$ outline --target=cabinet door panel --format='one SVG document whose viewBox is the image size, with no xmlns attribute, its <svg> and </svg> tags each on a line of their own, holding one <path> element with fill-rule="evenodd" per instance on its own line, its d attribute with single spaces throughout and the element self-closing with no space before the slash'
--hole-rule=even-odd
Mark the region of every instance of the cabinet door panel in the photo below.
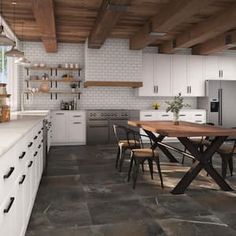
<svg viewBox="0 0 236 236">
<path fill-rule="evenodd" d="M 156 96 L 171 96 L 171 55 L 159 54 L 155 54 L 154 63 L 154 86 L 156 86 L 155 92 Z"/>
<path fill-rule="evenodd" d="M 172 58 L 172 77 L 173 95 L 176 95 L 181 92 L 182 96 L 188 96 L 187 89 L 187 56 L 185 55 L 173 55 Z"/>
<path fill-rule="evenodd" d="M 69 142 L 73 142 L 84 143 L 85 141 L 85 124 L 83 122 L 79 121 L 74 121 L 69 124 Z"/>
<path fill-rule="evenodd" d="M 54 143 L 67 142 L 66 122 L 66 113 L 64 112 L 57 112 L 53 113 L 52 121 L 52 125 L 53 141 Z"/>
<path fill-rule="evenodd" d="M 206 80 L 219 79 L 219 64 L 218 57 L 216 56 L 206 56 L 204 57 L 205 65 L 205 74 Z"/>
<path fill-rule="evenodd" d="M 139 96 L 154 96 L 154 88 L 153 81 L 154 71 L 153 65 L 154 67 L 154 54 L 143 54 L 143 72 L 142 76 L 143 80 L 143 88 L 142 86 L 139 90 Z"/>
<path fill-rule="evenodd" d="M 192 56 L 188 56 L 188 61 L 187 59 L 188 64 L 187 68 L 188 82 L 189 87 L 188 92 L 188 96 L 196 96 L 194 97 L 201 96 L 205 96 L 205 80 L 203 72 L 204 65 L 203 62 L 203 57 L 201 56 L 196 56 L 190 55 Z"/>
<path fill-rule="evenodd" d="M 221 56 L 220 55 L 219 60 L 220 67 L 222 71 L 222 76 L 223 80 L 236 80 L 236 59 L 234 57 L 230 56 Z"/>
</svg>

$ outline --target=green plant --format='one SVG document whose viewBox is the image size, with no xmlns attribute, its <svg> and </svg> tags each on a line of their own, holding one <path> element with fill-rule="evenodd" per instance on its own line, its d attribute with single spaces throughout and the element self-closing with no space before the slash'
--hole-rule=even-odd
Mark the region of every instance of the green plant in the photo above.
<svg viewBox="0 0 236 236">
<path fill-rule="evenodd" d="M 160 108 L 160 104 L 157 102 L 156 102 L 152 104 L 153 109 L 157 109 L 156 110 Z"/>
<path fill-rule="evenodd" d="M 169 106 L 166 108 L 166 112 L 169 112 L 170 111 L 174 113 L 179 113 L 180 110 L 184 107 L 190 107 L 190 105 L 188 104 L 184 104 L 183 101 L 183 96 L 182 98 L 181 93 L 179 93 L 178 96 L 175 96 L 173 101 L 166 101 L 166 104 Z"/>
<path fill-rule="evenodd" d="M 77 84 L 76 83 L 72 83 L 71 82 L 70 87 L 73 89 L 77 88 Z"/>
</svg>

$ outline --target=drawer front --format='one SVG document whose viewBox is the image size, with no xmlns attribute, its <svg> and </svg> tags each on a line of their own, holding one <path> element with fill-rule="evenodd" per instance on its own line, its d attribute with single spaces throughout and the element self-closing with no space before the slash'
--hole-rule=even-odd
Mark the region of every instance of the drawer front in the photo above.
<svg viewBox="0 0 236 236">
<path fill-rule="evenodd" d="M 159 112 L 158 115 L 158 120 L 173 120 L 173 114 L 170 112 L 166 113 L 168 112 Z"/>
<path fill-rule="evenodd" d="M 67 141 L 72 142 L 84 143 L 85 141 L 85 126 L 82 122 L 78 121 L 70 121 L 71 123 L 69 125 L 69 140 Z"/>
<path fill-rule="evenodd" d="M 85 113 L 83 112 L 72 112 L 70 113 L 69 114 L 69 120 L 72 121 L 80 121 L 84 122 L 85 120 Z"/>
<path fill-rule="evenodd" d="M 156 112 L 140 112 L 140 120 L 146 121 L 157 120 L 157 117 Z"/>
<path fill-rule="evenodd" d="M 0 158 L 0 203 L 4 197 L 5 196 L 8 194 L 15 182 L 17 178 L 19 171 L 19 164 L 17 158 L 16 152 L 16 148 L 14 147 L 13 147 L 5 154 Z"/>
</svg>

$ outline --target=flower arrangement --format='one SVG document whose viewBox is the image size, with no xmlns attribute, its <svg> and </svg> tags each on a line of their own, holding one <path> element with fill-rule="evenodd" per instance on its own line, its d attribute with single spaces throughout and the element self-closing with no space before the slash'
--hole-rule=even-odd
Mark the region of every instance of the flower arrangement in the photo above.
<svg viewBox="0 0 236 236">
<path fill-rule="evenodd" d="M 184 104 L 183 101 L 183 96 L 182 98 L 181 93 L 179 93 L 178 96 L 175 96 L 173 101 L 166 101 L 166 104 L 169 106 L 166 108 L 166 112 L 170 112 L 169 111 L 173 112 L 174 118 L 174 124 L 178 125 L 179 123 L 179 114 L 180 110 L 184 107 L 190 107 L 190 105 L 188 104 Z"/>
<path fill-rule="evenodd" d="M 160 108 L 160 104 L 157 102 L 156 102 L 152 104 L 152 108 L 156 110 L 158 110 Z"/>
</svg>

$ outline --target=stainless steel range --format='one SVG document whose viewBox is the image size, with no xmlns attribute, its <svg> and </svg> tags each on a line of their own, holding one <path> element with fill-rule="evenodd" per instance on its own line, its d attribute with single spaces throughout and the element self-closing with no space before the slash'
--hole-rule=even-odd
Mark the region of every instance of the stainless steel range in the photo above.
<svg viewBox="0 0 236 236">
<path fill-rule="evenodd" d="M 113 131 L 113 124 L 117 124 L 126 126 L 129 119 L 138 120 L 139 120 L 139 110 L 88 110 L 87 113 L 87 144 L 104 144 L 113 143 L 116 141 L 115 138 Z"/>
</svg>

